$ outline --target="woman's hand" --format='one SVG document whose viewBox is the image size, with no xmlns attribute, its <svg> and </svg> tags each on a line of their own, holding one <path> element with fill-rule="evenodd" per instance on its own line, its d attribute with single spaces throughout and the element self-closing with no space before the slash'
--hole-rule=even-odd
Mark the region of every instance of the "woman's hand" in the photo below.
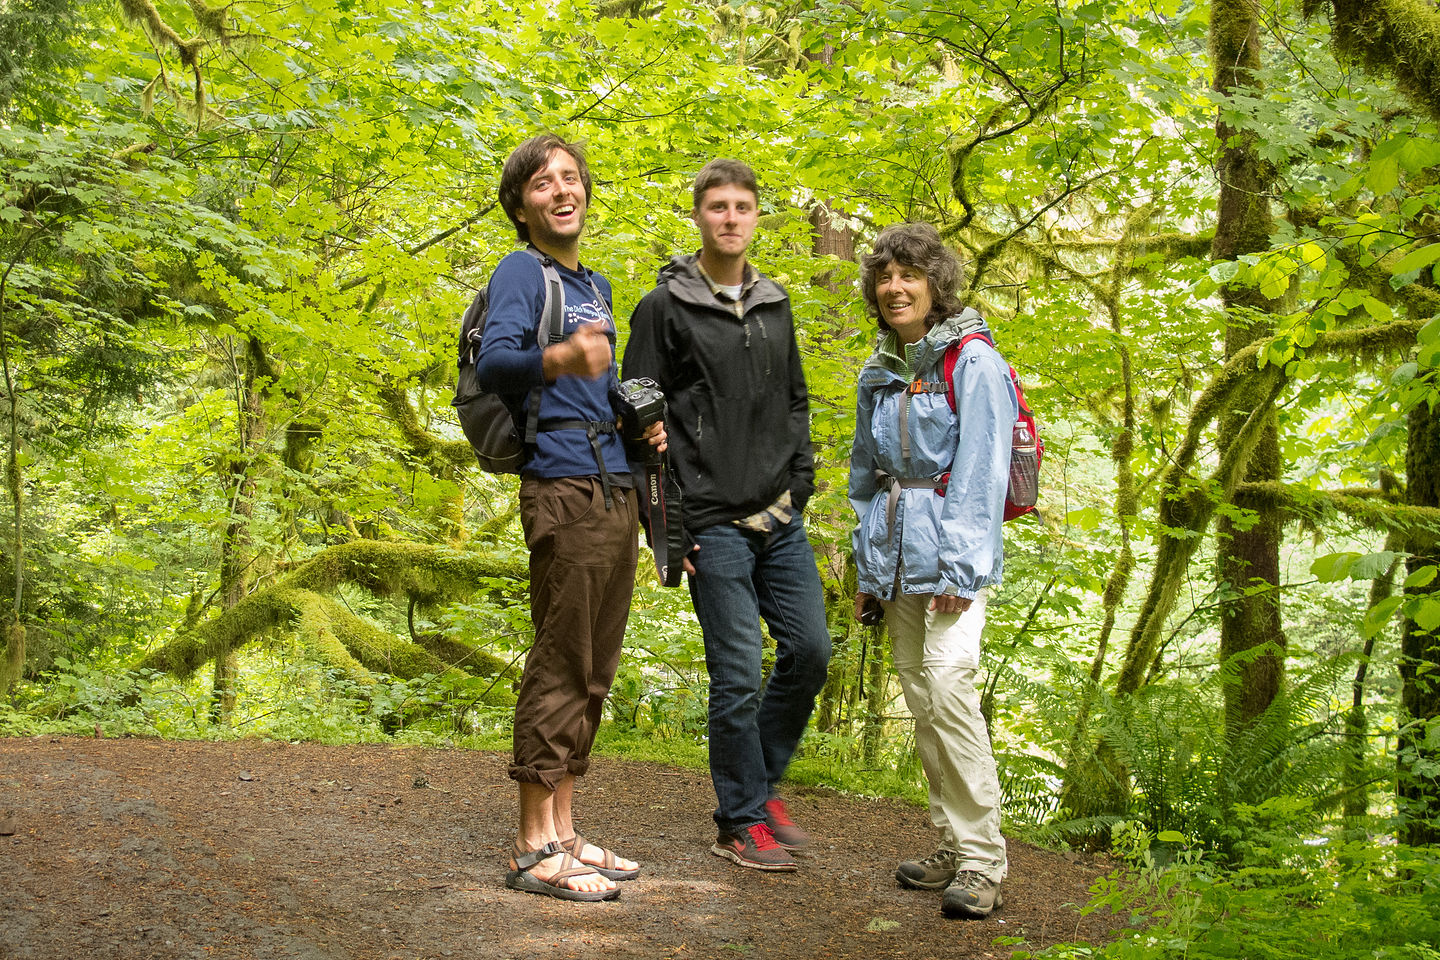
<svg viewBox="0 0 1440 960">
<path fill-rule="evenodd" d="M 972 599 L 940 594 L 935 594 L 929 607 L 931 611 L 944 614 L 960 614 L 968 610 L 972 603 Z"/>
<path fill-rule="evenodd" d="M 857 622 L 865 626 L 872 627 L 877 626 L 883 622 L 885 614 L 880 600 L 876 597 L 862 591 L 857 591 L 854 609 L 854 616 Z"/>
</svg>

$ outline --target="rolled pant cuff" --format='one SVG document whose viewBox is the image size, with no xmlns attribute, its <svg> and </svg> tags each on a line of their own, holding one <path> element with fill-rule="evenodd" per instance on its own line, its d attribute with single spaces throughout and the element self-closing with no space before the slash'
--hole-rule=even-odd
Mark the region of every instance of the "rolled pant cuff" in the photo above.
<svg viewBox="0 0 1440 960">
<path fill-rule="evenodd" d="M 553 792 L 566 777 L 571 775 L 571 771 L 565 768 L 549 770 L 539 770 L 534 767 L 512 763 L 508 768 L 507 773 L 510 778 L 520 783 L 538 784 L 544 786 Z"/>
</svg>

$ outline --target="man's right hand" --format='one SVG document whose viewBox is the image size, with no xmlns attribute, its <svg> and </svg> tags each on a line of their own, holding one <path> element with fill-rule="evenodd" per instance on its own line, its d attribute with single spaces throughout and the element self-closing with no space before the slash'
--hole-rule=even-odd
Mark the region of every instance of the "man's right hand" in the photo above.
<svg viewBox="0 0 1440 960">
<path fill-rule="evenodd" d="M 553 382 L 560 376 L 569 375 L 590 378 L 598 377 L 609 370 L 614 359 L 609 339 L 600 322 L 582 323 L 565 341 L 547 347 L 541 355 L 546 381 Z"/>
</svg>

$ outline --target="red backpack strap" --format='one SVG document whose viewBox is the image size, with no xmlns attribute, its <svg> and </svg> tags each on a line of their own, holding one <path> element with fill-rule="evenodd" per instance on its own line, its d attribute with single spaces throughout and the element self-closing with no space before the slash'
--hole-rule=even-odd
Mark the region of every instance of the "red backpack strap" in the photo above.
<svg viewBox="0 0 1440 960">
<path fill-rule="evenodd" d="M 965 336 L 957 342 L 950 345 L 946 350 L 943 356 L 942 366 L 944 381 L 950 386 L 946 394 L 952 413 L 956 408 L 954 380 L 954 371 L 960 353 L 968 342 L 978 339 L 994 347 L 993 339 L 985 332 L 977 332 Z"/>
</svg>

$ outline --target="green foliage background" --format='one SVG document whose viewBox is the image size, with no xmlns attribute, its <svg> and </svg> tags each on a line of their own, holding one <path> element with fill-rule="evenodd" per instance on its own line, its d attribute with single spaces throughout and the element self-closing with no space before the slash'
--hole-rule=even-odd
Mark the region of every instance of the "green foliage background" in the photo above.
<svg viewBox="0 0 1440 960">
<path fill-rule="evenodd" d="M 990 317 L 1003 350 L 1024 376 L 1047 442 L 1041 519 L 1007 529 L 1007 584 L 990 600 L 985 694 L 1013 832 L 1055 844 L 1116 844 L 1134 863 L 1133 883 L 1100 889 L 1098 904 L 1131 904 L 1149 931 L 1109 949 L 1119 954 L 1256 955 L 1246 944 L 1308 942 L 1275 905 L 1374 922 L 1333 928 L 1333 955 L 1354 956 L 1384 928 L 1387 956 L 1434 956 L 1435 872 L 1430 850 L 1365 844 L 1427 814 L 1396 802 L 1396 777 L 1437 779 L 1440 720 L 1401 709 L 1401 689 L 1434 671 L 1399 657 L 1399 623 L 1426 634 L 1440 625 L 1431 560 L 1439 507 L 1404 499 L 1413 423 L 1434 407 L 1440 326 L 1436 107 L 1406 40 L 1436 27 L 1432 4 L 1376 4 L 1410 32 L 1356 34 L 1345 4 L 1252 3 L 1262 64 L 1246 86 L 1218 93 L 1208 47 L 1238 7 L 1171 0 L 929 5 L 924 2 L 431 2 L 410 9 L 352 0 L 292 4 L 26 0 L 0 9 L 0 334 L 8 500 L 0 544 L 9 635 L 0 733 L 103 729 L 182 737 L 242 736 L 501 744 L 528 628 L 514 480 L 478 473 L 449 411 L 456 318 L 515 239 L 494 198 L 500 166 L 513 145 L 544 129 L 587 143 L 596 185 L 582 257 L 612 280 L 621 323 L 669 256 L 696 246 L 687 186 L 713 155 L 741 156 L 761 175 L 763 220 L 751 258 L 791 292 L 808 374 L 821 484 L 808 518 L 828 593 L 837 658 L 794 777 L 859 790 L 923 796 L 923 782 L 882 638 L 851 623 L 846 477 L 856 374 L 874 340 L 857 291 L 857 257 L 881 226 L 911 218 L 936 222 L 967 264 L 966 299 Z M 704 654 L 685 592 L 661 589 L 643 566 L 604 741 L 609 749 L 703 762 Z M 1275 593 L 1283 605 L 1285 684 L 1258 719 L 1237 734 L 1225 701 L 1263 651 L 1220 662 L 1220 624 L 1250 597 Z M 1219 123 L 1252 142 L 1276 217 L 1256 252 L 1217 259 Z M 1268 486 L 1225 475 L 1234 382 L 1271 382 L 1282 475 Z M 1270 515 L 1285 523 L 1280 584 L 1226 582 L 1216 569 L 1229 544 L 1208 523 L 1216 514 L 1240 531 Z M 1262 320 L 1268 332 L 1247 351 L 1226 356 L 1226 329 Z M 1226 307 L 1241 288 L 1271 305 L 1258 316 Z M 1401 68 L 1364 48 L 1362 37 L 1384 36 Z"/>
</svg>

